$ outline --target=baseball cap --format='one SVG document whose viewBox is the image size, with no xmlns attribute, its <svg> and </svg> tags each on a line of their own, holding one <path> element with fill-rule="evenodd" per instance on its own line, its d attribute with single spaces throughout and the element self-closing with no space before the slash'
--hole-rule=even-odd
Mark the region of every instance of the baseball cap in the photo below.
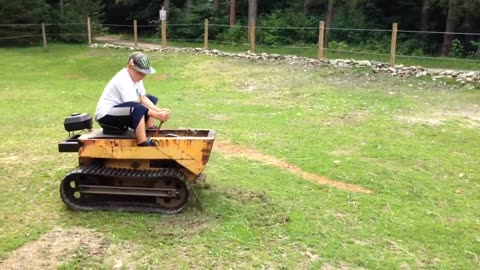
<svg viewBox="0 0 480 270">
<path fill-rule="evenodd" d="M 129 57 L 128 63 L 136 70 L 144 74 L 152 74 L 156 72 L 156 70 L 152 67 L 150 65 L 149 59 L 146 55 L 141 52 L 133 52 Z"/>
</svg>

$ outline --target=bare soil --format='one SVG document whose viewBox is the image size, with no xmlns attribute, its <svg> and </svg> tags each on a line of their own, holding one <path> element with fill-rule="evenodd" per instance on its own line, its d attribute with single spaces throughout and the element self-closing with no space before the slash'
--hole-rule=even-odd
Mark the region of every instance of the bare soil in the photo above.
<svg viewBox="0 0 480 270">
<path fill-rule="evenodd" d="M 374 193 L 370 190 L 362 187 L 358 185 L 332 180 L 326 177 L 303 171 L 302 169 L 297 166 L 282 160 L 280 160 L 272 156 L 261 153 L 254 149 L 244 146 L 223 141 L 216 141 L 215 144 L 216 150 L 226 157 L 238 157 L 256 161 L 269 165 L 274 166 L 311 181 L 323 185 L 331 186 L 345 191 L 363 193 L 369 194 Z"/>
<path fill-rule="evenodd" d="M 85 256 L 102 258 L 104 255 L 108 246 L 104 238 L 98 233 L 82 228 L 63 229 L 58 227 L 45 234 L 38 240 L 28 243 L 16 250 L 5 260 L 0 263 L 0 269 L 22 270 L 37 269 L 49 270 L 50 269 L 57 269 L 61 264 L 70 260 L 76 253 L 81 253 Z"/>
<path fill-rule="evenodd" d="M 449 121 L 456 120 L 463 126 L 467 128 L 478 128 L 480 125 L 480 106 L 476 105 L 466 105 L 456 108 L 450 108 L 440 109 L 436 111 L 429 113 L 421 113 L 417 115 L 413 116 L 397 116 L 397 120 L 404 122 L 417 124 L 421 124 L 429 126 L 440 126 L 444 124 Z"/>
</svg>

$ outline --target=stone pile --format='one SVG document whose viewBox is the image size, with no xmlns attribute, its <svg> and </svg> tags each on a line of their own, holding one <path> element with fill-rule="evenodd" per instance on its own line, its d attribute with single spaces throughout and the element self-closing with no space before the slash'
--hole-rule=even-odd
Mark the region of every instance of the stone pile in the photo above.
<svg viewBox="0 0 480 270">
<path fill-rule="evenodd" d="M 418 66 L 411 66 L 397 65 L 393 67 L 388 63 L 366 60 L 340 59 L 315 59 L 290 55 L 269 54 L 265 53 L 257 54 L 249 51 L 240 53 L 233 53 L 223 52 L 215 49 L 211 50 L 200 48 L 150 48 L 143 51 L 155 51 L 183 53 L 202 54 L 218 57 L 229 57 L 257 61 L 282 62 L 302 67 L 325 66 L 332 66 L 342 68 L 367 68 L 371 69 L 375 72 L 389 73 L 393 76 L 406 77 L 414 76 L 417 77 L 430 76 L 433 80 L 442 79 L 451 79 L 461 84 L 480 84 L 480 71 L 467 71 L 451 70 L 429 69 Z M 116 45 L 107 43 L 103 44 L 94 43 L 91 47 L 97 47 L 133 50 L 143 50 L 130 46 Z"/>
</svg>

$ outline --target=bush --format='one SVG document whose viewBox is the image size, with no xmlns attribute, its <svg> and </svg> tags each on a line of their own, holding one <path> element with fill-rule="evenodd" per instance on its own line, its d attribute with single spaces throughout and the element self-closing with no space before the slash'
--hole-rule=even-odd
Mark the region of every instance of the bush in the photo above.
<svg viewBox="0 0 480 270">
<path fill-rule="evenodd" d="M 172 22 L 168 29 L 169 29 L 168 37 L 175 39 L 203 39 L 204 31 L 204 27 L 203 23 L 205 18 L 209 18 L 213 13 L 214 11 L 212 6 L 207 4 L 200 4 L 194 6 L 187 12 L 177 8 L 170 8 L 169 22 Z M 174 24 L 178 24 L 177 26 Z"/>
<path fill-rule="evenodd" d="M 80 43 L 84 43 L 88 40 L 87 31 L 87 18 L 90 17 L 92 25 L 99 20 L 102 14 L 98 11 L 102 9 L 101 0 L 90 0 L 86 1 L 65 2 L 63 9 L 63 18 L 55 6 L 52 6 L 52 17 L 55 22 L 60 22 L 50 26 L 49 25 L 47 34 L 51 35 L 54 39 L 67 42 Z"/>
<path fill-rule="evenodd" d="M 237 22 L 237 26 L 229 28 L 218 36 L 221 40 L 234 43 L 247 43 L 248 41 L 248 29 L 244 27 L 240 27 L 241 23 L 242 22 Z"/>
<path fill-rule="evenodd" d="M 459 58 L 463 58 L 464 48 L 460 40 L 456 39 L 455 38 L 452 42 L 452 46 L 451 50 L 449 54 L 450 57 Z"/>
<path fill-rule="evenodd" d="M 397 44 L 397 54 L 402 55 L 406 55 L 423 56 L 425 53 L 423 49 L 423 48 L 427 47 L 426 46 L 425 42 L 419 39 L 407 39 L 409 40 L 399 41 Z"/>
<path fill-rule="evenodd" d="M 350 49 L 347 43 L 343 42 L 331 41 L 328 44 L 328 48 L 332 50 L 350 50 Z"/>
<path fill-rule="evenodd" d="M 469 58 L 480 59 L 480 42 L 470 41 L 470 46 L 471 44 L 472 49 L 468 54 Z"/>
<path fill-rule="evenodd" d="M 19 0 L 15 1 L 3 1 L 1 10 L 0 23 L 9 25 L 0 27 L 0 36 L 5 38 L 0 40 L 0 45 L 5 46 L 28 45 L 32 43 L 41 43 L 42 38 L 41 35 L 41 28 L 40 24 L 43 22 L 47 22 L 49 18 L 48 5 L 44 0 Z M 33 25 L 14 26 L 11 24 L 31 24 Z M 33 37 L 29 37 L 27 36 L 37 35 Z"/>
<path fill-rule="evenodd" d="M 266 45 L 274 45 L 278 46 L 283 45 L 293 45 L 316 44 L 318 40 L 318 21 L 299 12 L 296 10 L 286 9 L 284 10 L 276 10 L 267 16 L 259 23 L 257 31 L 257 40 L 259 44 Z M 314 27 L 311 29 L 306 27 Z"/>
</svg>

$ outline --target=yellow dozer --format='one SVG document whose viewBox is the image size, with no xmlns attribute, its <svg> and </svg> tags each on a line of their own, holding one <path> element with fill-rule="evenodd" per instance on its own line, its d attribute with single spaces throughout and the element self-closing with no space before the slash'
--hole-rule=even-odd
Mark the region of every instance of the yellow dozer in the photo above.
<svg viewBox="0 0 480 270">
<path fill-rule="evenodd" d="M 120 131 L 106 127 L 99 129 L 92 130 L 92 117 L 85 113 L 80 114 L 73 114 L 65 119 L 64 124 L 65 130 L 69 132 L 69 137 L 58 144 L 59 152 L 78 152 L 79 165 L 62 180 L 60 187 L 61 198 L 68 208 L 75 210 L 110 210 L 152 212 L 156 213 L 173 214 L 177 213 L 184 209 L 192 196 L 192 185 L 205 177 L 202 173 L 209 159 L 216 134 L 214 130 L 200 129 L 185 129 L 147 130 L 147 136 L 151 137 L 156 146 L 137 147 L 134 131 L 130 129 Z"/>
</svg>

